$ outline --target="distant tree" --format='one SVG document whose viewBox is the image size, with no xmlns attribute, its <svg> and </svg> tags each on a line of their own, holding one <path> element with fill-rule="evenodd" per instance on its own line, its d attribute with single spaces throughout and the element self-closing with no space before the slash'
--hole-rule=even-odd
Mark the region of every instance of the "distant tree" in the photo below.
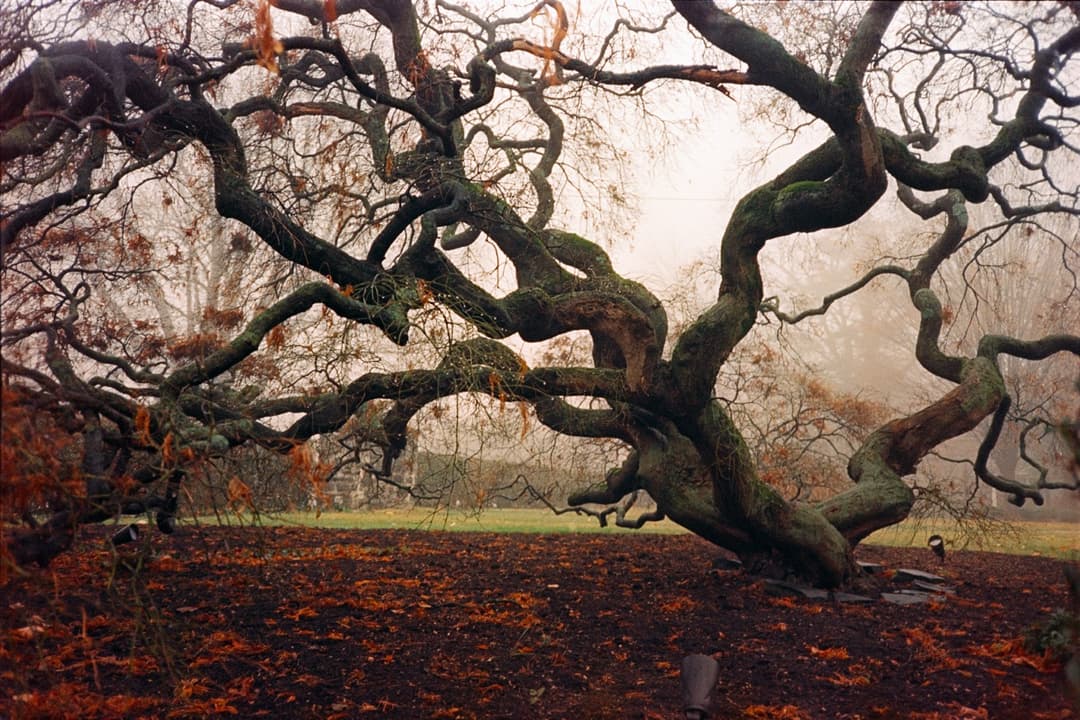
<svg viewBox="0 0 1080 720">
<path fill-rule="evenodd" d="M 1076 4 L 892 3 L 828 5 L 829 31 L 804 31 L 816 5 L 751 6 L 753 24 L 708 2 L 676 0 L 664 17 L 629 12 L 598 33 L 554 0 L 523 10 L 387 0 L 59 3 L 16 0 L 0 9 L 0 130 L 5 436 L 30 444 L 49 421 L 75 439 L 81 459 L 70 472 L 41 464 L 41 448 L 19 445 L 29 464 L 4 473 L 7 521 L 26 520 L 6 533 L 15 560 L 46 562 L 66 545 L 76 525 L 135 511 L 154 512 L 163 531 L 171 529 L 178 495 L 192 469 L 250 443 L 289 456 L 290 467 L 318 476 L 326 471 L 302 444 L 346 426 L 383 456 L 377 468 L 388 478 L 419 412 L 449 396 L 482 392 L 502 403 L 525 403 L 535 420 L 559 434 L 620 441 L 625 459 L 600 482 L 569 495 L 571 505 L 613 505 L 646 490 L 657 509 L 627 524 L 665 516 L 756 565 L 776 562 L 826 587 L 842 585 L 858 574 L 851 549 L 873 531 L 904 519 L 914 500 L 907 478 L 933 448 L 1009 410 L 1002 358 L 1040 361 L 1061 352 L 1080 354 L 1080 338 L 1070 332 L 1014 336 L 989 327 L 959 347 L 943 345 L 942 268 L 968 243 L 968 205 L 983 203 L 1005 216 L 1077 215 L 1075 58 L 1080 42 Z M 762 470 L 716 381 L 758 320 L 799 321 L 766 294 L 759 254 L 772 240 L 856 224 L 893 185 L 908 213 L 896 221 L 927 242 L 908 258 L 872 268 L 859 281 L 830 295 L 816 313 L 885 274 L 902 279 L 919 326 L 913 354 L 947 389 L 911 412 L 879 424 L 848 454 L 846 487 L 825 481 L 811 494 L 786 493 L 783 462 Z M 585 198 L 591 219 L 626 205 L 618 168 L 659 87 L 711 93 L 703 102 L 726 103 L 753 87 L 790 126 L 807 125 L 818 138 L 785 170 L 745 194 L 716 238 L 721 263 L 713 300 L 669 341 L 667 312 L 653 291 L 618 274 L 602 245 L 568 229 L 575 191 Z M 162 313 L 119 324 L 136 303 L 179 301 L 139 280 L 190 261 L 188 239 L 148 233 L 164 203 L 192 203 L 192 187 L 212 191 L 216 218 L 195 215 L 190 235 L 234 238 L 244 263 L 206 257 L 229 301 L 207 305 L 211 324 L 169 346 Z M 566 366 L 526 348 L 578 330 L 589 334 L 592 362 Z M 1042 502 L 1042 487 L 995 474 L 975 462 L 980 479 L 1021 502 Z M 844 415 L 843 397 L 808 386 L 807 400 L 834 402 L 829 420 L 795 413 L 801 431 L 827 429 Z M 1071 268 L 1074 236 L 1034 236 L 1024 240 L 1032 254 L 1052 252 Z M 254 497 L 239 477 L 229 500 L 241 505 Z M 274 282 L 266 282 L 266 249 L 276 255 Z M 983 458 L 1000 436 L 992 427 L 978 455 Z M 261 373 L 259 383 L 235 382 L 245 372 Z"/>
</svg>

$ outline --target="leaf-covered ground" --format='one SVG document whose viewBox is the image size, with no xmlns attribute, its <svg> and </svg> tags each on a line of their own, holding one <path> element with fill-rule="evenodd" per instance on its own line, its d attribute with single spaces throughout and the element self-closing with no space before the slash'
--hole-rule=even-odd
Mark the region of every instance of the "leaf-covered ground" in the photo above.
<svg viewBox="0 0 1080 720">
<path fill-rule="evenodd" d="M 327 531 L 307 529 L 183 529 L 171 538 L 154 534 L 142 549 L 125 547 L 118 566 L 100 531 L 84 535 L 77 548 L 46 569 L 6 577 L 0 591 L 0 718 L 195 718 L 221 716 L 315 718 L 680 718 L 679 661 L 687 653 L 711 653 L 722 666 L 715 707 L 721 718 L 1075 718 L 1064 697 L 1059 665 L 1024 652 L 1019 641 L 1027 628 L 1067 603 L 1061 561 L 981 553 L 954 553 L 942 567 L 928 551 L 863 547 L 859 557 L 891 567 L 918 567 L 945 575 L 957 592 L 944 603 L 905 607 L 879 602 L 860 605 L 816 603 L 771 595 L 761 581 L 738 572 L 711 570 L 718 551 L 692 536 L 508 535 L 396 531 Z"/>
</svg>

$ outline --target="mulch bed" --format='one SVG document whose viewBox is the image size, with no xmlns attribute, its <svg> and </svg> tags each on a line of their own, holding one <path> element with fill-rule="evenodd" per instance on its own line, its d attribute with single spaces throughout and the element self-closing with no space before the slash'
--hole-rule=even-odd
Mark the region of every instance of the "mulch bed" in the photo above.
<svg viewBox="0 0 1080 720">
<path fill-rule="evenodd" d="M 859 558 L 894 568 L 919 568 L 943 575 L 956 592 L 943 602 L 910 606 L 816 602 L 775 595 L 763 581 L 739 571 L 712 569 L 719 550 L 692 536 L 508 535 L 406 531 L 330 531 L 306 529 L 182 529 L 171 538 L 154 533 L 142 546 L 108 552 L 101 528 L 83 534 L 74 552 L 59 557 L 48 569 L 8 576 L 0 587 L 0 718 L 218 717 L 361 718 L 682 718 L 679 661 L 692 652 L 716 657 L 722 672 L 714 697 L 715 718 L 830 718 L 1071 718 L 1058 663 L 1025 653 L 1019 641 L 1029 627 L 1068 602 L 1060 560 L 957 551 L 941 566 L 929 550 L 860 547 Z"/>
</svg>

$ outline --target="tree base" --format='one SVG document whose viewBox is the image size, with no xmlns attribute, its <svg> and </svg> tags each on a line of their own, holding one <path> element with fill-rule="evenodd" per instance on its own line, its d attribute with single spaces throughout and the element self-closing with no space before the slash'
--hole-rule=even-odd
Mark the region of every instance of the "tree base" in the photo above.
<svg viewBox="0 0 1080 720">
<path fill-rule="evenodd" d="M 30 528 L 13 528 L 3 531 L 2 542 L 4 554 L 17 566 L 24 566 L 34 563 L 43 568 L 47 567 L 53 558 L 70 548 L 74 540 L 74 530 L 70 523 L 59 523 L 51 522 L 41 526 Z"/>
</svg>

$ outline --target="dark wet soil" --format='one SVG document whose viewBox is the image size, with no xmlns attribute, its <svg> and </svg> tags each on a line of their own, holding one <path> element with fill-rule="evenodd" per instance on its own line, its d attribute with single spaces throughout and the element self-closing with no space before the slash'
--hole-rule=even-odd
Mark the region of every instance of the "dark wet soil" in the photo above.
<svg viewBox="0 0 1080 720">
<path fill-rule="evenodd" d="M 0 587 L 0 718 L 198 718 L 202 717 L 375 718 L 682 718 L 679 661 L 691 652 L 712 655 L 720 664 L 713 718 L 988 718 L 1075 718 L 1065 698 L 1059 663 L 1023 650 L 1020 640 L 1028 629 L 1068 603 L 1060 559 L 954 552 L 942 566 L 929 550 L 860 548 L 859 559 L 884 564 L 886 590 L 909 589 L 891 570 L 914 567 L 941 575 L 955 592 L 928 603 L 902 606 L 879 600 L 854 604 L 787 597 L 757 577 L 715 567 L 718 550 L 693 536 L 509 535 L 407 531 L 329 531 L 305 529 L 183 529 L 170 538 L 154 534 L 142 547 L 109 552 L 101 530 L 84 535 L 76 548 L 45 569 L 7 575 Z"/>
</svg>

